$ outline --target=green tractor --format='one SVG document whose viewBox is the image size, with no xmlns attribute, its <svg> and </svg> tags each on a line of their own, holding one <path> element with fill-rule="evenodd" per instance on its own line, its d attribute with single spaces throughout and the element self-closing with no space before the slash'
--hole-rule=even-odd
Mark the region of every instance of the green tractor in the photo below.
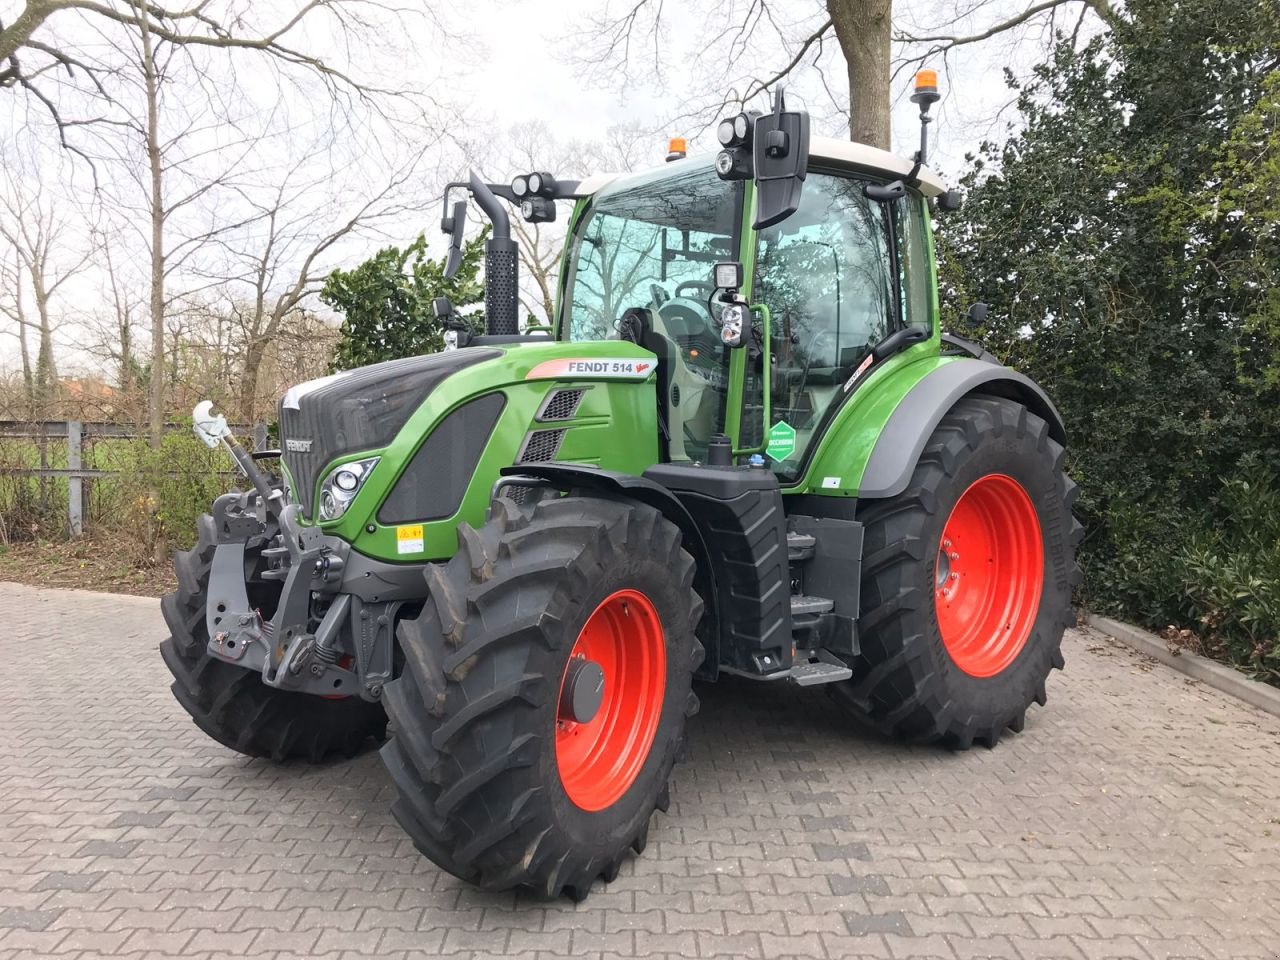
<svg viewBox="0 0 1280 960">
<path fill-rule="evenodd" d="M 259 466 L 204 403 L 196 412 L 196 433 L 231 450 L 253 488 L 217 498 L 193 549 L 176 557 L 179 588 L 162 602 L 171 637 L 160 645 L 179 702 L 208 736 L 246 756 L 317 761 L 376 742 L 399 795 L 392 812 L 422 853 L 448 872 L 491 890 L 518 886 L 579 899 L 646 844 L 652 813 L 669 805 L 668 781 L 698 701 L 691 684 L 724 675 L 824 689 L 865 724 L 913 741 L 992 746 L 1044 696 L 1072 610 L 1075 485 L 1064 475 L 1064 424 L 1042 389 L 968 341 L 941 332 L 930 213 L 958 203 L 917 154 L 912 162 L 867 146 L 810 136 L 807 115 L 787 109 L 780 92 L 768 113 L 743 112 L 719 124 L 719 155 L 686 158 L 678 148 L 659 170 L 567 182 L 540 171 L 494 185 L 475 175 L 462 185 L 488 218 L 483 336 L 438 302 L 448 348 L 327 376 L 289 389 L 280 402 L 280 470 Z M 553 326 L 519 330 L 516 249 L 507 208 L 534 222 L 553 219 L 560 200 L 573 202 Z M 445 193 L 451 271 L 458 265 L 467 204 Z M 924 121 L 937 92 L 924 85 L 915 94 Z"/>
</svg>

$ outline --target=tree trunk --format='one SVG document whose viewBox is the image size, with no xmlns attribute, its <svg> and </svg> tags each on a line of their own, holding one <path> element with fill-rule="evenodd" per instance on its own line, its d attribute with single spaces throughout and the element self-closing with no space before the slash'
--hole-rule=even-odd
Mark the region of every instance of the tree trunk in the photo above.
<svg viewBox="0 0 1280 960">
<path fill-rule="evenodd" d="M 266 344 L 251 341 L 247 345 L 241 376 L 240 389 L 240 420 L 245 423 L 256 423 L 256 400 L 261 367 Z"/>
<path fill-rule="evenodd" d="M 30 357 L 29 346 L 26 333 L 26 324 L 19 320 L 18 331 L 22 364 L 24 395 L 30 416 L 34 419 L 36 400 L 35 379 Z"/>
<path fill-rule="evenodd" d="M 119 345 L 119 362 L 118 387 L 124 396 L 131 397 L 136 386 L 133 355 L 131 326 L 127 314 L 117 317 Z"/>
<path fill-rule="evenodd" d="M 146 148 L 150 177 L 149 203 L 151 224 L 150 277 L 150 314 L 152 338 L 152 355 L 148 411 L 151 445 L 156 450 L 160 446 L 165 416 L 165 303 L 164 274 L 165 260 L 164 243 L 163 171 L 158 126 L 158 83 L 152 38 L 144 18 L 140 18 L 142 23 L 141 32 L 142 61 L 147 105 L 146 132 Z"/>
<path fill-rule="evenodd" d="M 846 61 L 850 103 L 850 140 L 885 149 L 890 149 L 890 77 L 892 0 L 827 0 L 827 5 L 837 37 Z"/>
<path fill-rule="evenodd" d="M 27 335 L 27 324 L 23 308 L 21 276 L 21 260 L 18 259 L 14 275 L 18 333 L 22 365 L 24 393 L 29 419 L 35 419 L 35 381 Z"/>
<path fill-rule="evenodd" d="M 0 28 L 0 62 L 8 61 L 10 57 L 17 53 L 52 11 L 52 6 L 40 0 L 28 0 L 19 14 L 8 26 Z"/>
<path fill-rule="evenodd" d="M 37 301 L 40 319 L 39 332 L 39 341 L 35 374 L 35 390 L 42 417 L 47 419 L 52 413 L 52 408 L 58 392 L 58 383 L 47 303 L 42 291 L 37 289 Z"/>
</svg>

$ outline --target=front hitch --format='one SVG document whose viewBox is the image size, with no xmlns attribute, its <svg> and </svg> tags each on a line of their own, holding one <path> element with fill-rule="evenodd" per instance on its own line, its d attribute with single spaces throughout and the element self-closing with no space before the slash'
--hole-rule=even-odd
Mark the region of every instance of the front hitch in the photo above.
<svg viewBox="0 0 1280 960">
<path fill-rule="evenodd" d="M 343 653 L 340 639 L 350 614 L 350 596 L 336 595 L 312 632 L 313 598 L 334 587 L 329 582 L 340 574 L 344 562 L 319 529 L 300 524 L 298 504 L 285 504 L 276 517 L 263 521 L 253 509 L 255 494 L 226 494 L 214 503 L 213 517 L 218 536 L 209 581 L 206 619 L 209 655 L 260 672 L 266 686 L 320 695 L 351 694 L 359 690 L 358 674 L 341 665 Z M 247 547 L 258 536 L 270 541 L 259 553 L 268 566 L 258 574 L 263 581 L 283 581 L 274 613 L 267 619 L 248 597 Z"/>
</svg>

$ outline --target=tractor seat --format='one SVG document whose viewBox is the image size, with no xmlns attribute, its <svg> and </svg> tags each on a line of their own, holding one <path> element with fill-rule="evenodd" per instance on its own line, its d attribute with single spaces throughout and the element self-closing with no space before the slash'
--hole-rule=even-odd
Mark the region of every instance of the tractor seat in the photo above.
<svg viewBox="0 0 1280 960">
<path fill-rule="evenodd" d="M 672 340 L 655 329 L 650 311 L 642 307 L 632 307 L 625 310 L 619 323 L 619 338 L 634 343 L 655 354 L 658 359 L 656 371 L 658 414 L 660 429 L 659 445 L 661 457 L 664 461 L 670 459 L 670 446 L 671 428 L 669 411 L 672 377 L 678 362 L 678 351 Z"/>
</svg>

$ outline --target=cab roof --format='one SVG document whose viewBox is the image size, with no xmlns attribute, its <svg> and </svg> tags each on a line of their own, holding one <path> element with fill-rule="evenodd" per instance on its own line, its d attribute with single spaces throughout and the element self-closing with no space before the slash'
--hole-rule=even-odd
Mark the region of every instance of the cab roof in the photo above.
<svg viewBox="0 0 1280 960">
<path fill-rule="evenodd" d="M 904 177 L 910 173 L 915 163 L 894 153 L 866 145 L 836 138 L 812 137 L 810 143 L 810 164 L 825 162 L 886 175 L 892 178 Z M 697 165 L 710 167 L 714 160 L 714 154 L 704 153 L 688 157 L 656 168 L 628 173 L 604 173 L 594 174 L 583 179 L 574 192 L 574 197 L 589 197 L 615 182 L 649 177 L 661 172 L 671 173 Z M 926 165 L 917 174 L 920 192 L 927 197 L 937 196 L 945 192 L 947 188 L 939 176 Z"/>
</svg>

